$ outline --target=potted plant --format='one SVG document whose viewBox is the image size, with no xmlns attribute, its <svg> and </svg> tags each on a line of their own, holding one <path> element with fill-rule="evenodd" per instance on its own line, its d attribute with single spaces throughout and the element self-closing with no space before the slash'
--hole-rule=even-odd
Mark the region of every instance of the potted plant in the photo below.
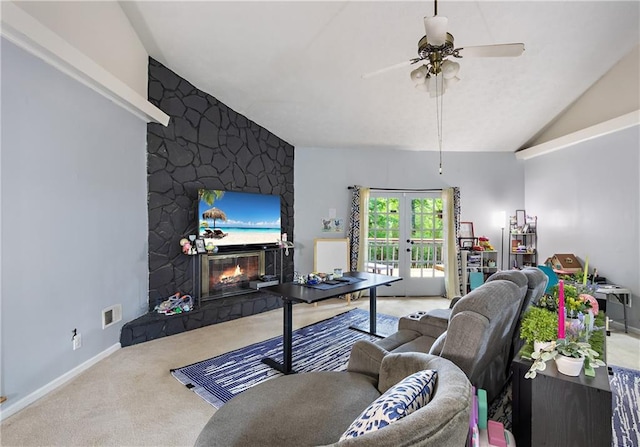
<svg viewBox="0 0 640 447">
<path fill-rule="evenodd" d="M 583 286 L 581 284 L 577 285 L 568 284 L 564 284 L 566 318 L 578 318 L 578 314 L 585 314 L 592 309 L 592 302 L 586 298 L 588 296 L 582 293 Z M 558 286 L 556 285 L 551 288 L 551 299 L 556 303 L 549 305 L 557 308 L 558 296 Z M 548 300 L 544 303 L 549 306 Z"/>
<path fill-rule="evenodd" d="M 521 322 L 520 331 L 520 338 L 534 347 L 534 351 L 540 350 L 541 344 L 545 344 L 557 339 L 558 325 L 558 314 L 545 308 L 532 306 L 526 312 Z"/>
<path fill-rule="evenodd" d="M 578 376 L 583 366 L 585 371 L 586 376 L 595 377 L 594 367 L 605 366 L 604 362 L 598 358 L 599 354 L 591 348 L 589 343 L 574 341 L 567 339 L 558 339 L 545 348 L 538 352 L 533 352 L 530 357 L 534 360 L 524 378 L 535 378 L 538 371 L 542 371 L 546 369 L 546 362 L 550 360 L 554 359 L 560 373 L 573 376 Z"/>
</svg>

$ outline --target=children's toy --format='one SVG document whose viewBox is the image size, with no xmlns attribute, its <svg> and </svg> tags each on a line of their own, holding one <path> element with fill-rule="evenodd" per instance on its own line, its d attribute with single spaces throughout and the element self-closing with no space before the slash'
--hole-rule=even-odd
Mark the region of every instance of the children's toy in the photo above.
<svg viewBox="0 0 640 447">
<path fill-rule="evenodd" d="M 485 251 L 495 251 L 494 247 L 490 244 L 489 240 L 490 239 L 484 236 L 483 236 L 478 238 L 479 240 L 479 246 Z"/>
<path fill-rule="evenodd" d="M 188 239 L 184 238 L 180 240 L 180 244 L 182 248 L 183 253 L 188 255 L 191 254 L 191 245 Z"/>
<path fill-rule="evenodd" d="M 182 295 L 178 292 L 171 296 L 166 300 L 156 306 L 154 310 L 158 312 L 167 315 L 172 315 L 180 313 L 187 312 L 193 309 L 194 302 L 192 297 L 189 295 Z"/>
</svg>

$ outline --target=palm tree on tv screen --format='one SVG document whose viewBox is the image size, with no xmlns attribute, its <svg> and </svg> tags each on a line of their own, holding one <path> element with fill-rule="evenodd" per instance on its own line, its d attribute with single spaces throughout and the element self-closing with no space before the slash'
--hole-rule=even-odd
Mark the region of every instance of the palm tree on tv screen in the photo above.
<svg viewBox="0 0 640 447">
<path fill-rule="evenodd" d="M 227 217 L 225 213 L 221 210 L 217 208 L 213 207 L 202 214 L 202 218 L 205 219 L 212 219 L 213 221 L 213 228 L 215 229 L 217 219 L 224 221 L 227 221 Z"/>
<path fill-rule="evenodd" d="M 216 199 L 221 199 L 224 195 L 224 191 L 220 190 L 213 190 L 199 189 L 199 200 L 204 201 L 207 205 L 212 206 Z"/>
<path fill-rule="evenodd" d="M 207 205 L 212 206 L 216 200 L 222 199 L 224 195 L 224 191 L 220 190 L 213 190 L 201 189 L 198 191 L 199 201 L 204 201 Z M 214 229 L 217 218 L 223 221 L 227 220 L 226 214 L 221 210 L 215 207 L 205 211 L 202 215 L 202 219 L 213 219 L 213 227 Z"/>
</svg>

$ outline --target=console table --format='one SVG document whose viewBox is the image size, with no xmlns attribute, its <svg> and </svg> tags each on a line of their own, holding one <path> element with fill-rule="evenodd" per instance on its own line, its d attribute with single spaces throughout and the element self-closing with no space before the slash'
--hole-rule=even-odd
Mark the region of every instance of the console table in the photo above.
<svg viewBox="0 0 640 447">
<path fill-rule="evenodd" d="M 511 369 L 513 374 L 512 385 L 513 433 L 518 447 L 560 446 L 567 447 L 600 447 L 610 447 L 612 436 L 611 420 L 612 416 L 612 400 L 607 367 L 603 366 L 595 369 L 596 374 L 594 378 L 586 377 L 583 372 L 577 378 L 558 373 L 555 362 L 549 361 L 544 371 L 538 371 L 535 379 L 525 379 L 524 376 L 532 362 L 517 355 L 512 362 Z"/>
</svg>

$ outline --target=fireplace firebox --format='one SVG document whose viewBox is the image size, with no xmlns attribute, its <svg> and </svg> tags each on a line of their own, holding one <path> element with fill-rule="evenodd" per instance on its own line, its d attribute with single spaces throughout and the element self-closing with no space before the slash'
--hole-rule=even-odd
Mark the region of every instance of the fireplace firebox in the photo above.
<svg viewBox="0 0 640 447">
<path fill-rule="evenodd" d="M 202 256 L 201 287 L 202 300 L 208 300 L 246 293 L 249 289 L 249 283 L 259 279 L 265 272 L 265 258 L 264 251 L 255 251 L 224 254 L 211 254 Z"/>
</svg>

